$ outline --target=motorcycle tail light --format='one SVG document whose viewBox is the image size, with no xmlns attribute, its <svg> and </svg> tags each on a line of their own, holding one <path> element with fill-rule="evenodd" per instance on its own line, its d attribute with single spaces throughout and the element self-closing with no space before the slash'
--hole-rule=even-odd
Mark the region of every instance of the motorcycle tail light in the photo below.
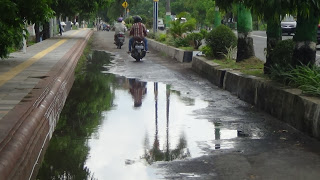
<svg viewBox="0 0 320 180">
<path fill-rule="evenodd" d="M 124 37 L 124 35 L 123 34 L 119 34 L 119 37 Z"/>
</svg>

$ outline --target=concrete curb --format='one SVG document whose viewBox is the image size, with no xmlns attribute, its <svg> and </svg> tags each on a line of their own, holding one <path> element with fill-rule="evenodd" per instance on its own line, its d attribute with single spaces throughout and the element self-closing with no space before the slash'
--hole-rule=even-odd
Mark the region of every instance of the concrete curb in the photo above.
<svg viewBox="0 0 320 180">
<path fill-rule="evenodd" d="M 157 51 L 160 51 L 165 53 L 170 57 L 180 62 L 190 62 L 192 61 L 193 51 L 189 51 L 183 50 L 170 46 L 166 45 L 151 39 L 148 39 L 148 46 Z"/>
<path fill-rule="evenodd" d="M 80 57 L 88 41 L 94 31 L 90 31 L 85 38 L 78 41 L 54 67 L 47 74 L 48 78 L 39 82 L 29 94 L 32 98 L 30 99 L 26 97 L 11 111 L 1 120 L 9 127 L 1 127 L 7 131 L 5 137 L 1 137 L 0 142 L 0 179 L 26 179 L 35 178 L 36 173 L 34 173 L 41 154 L 43 149 L 47 146 L 50 139 L 55 128 L 56 124 L 74 80 L 74 71 Z M 12 119 L 17 119 L 17 122 L 13 123 Z"/>
<path fill-rule="evenodd" d="M 226 69 L 222 69 L 219 65 L 207 60 L 203 57 L 199 57 L 193 56 L 192 65 L 193 70 L 205 77 L 214 84 L 230 92 L 245 101 L 281 120 L 306 133 L 320 140 L 320 98 L 314 97 L 310 97 L 302 95 L 301 90 L 286 87 L 280 84 L 265 79 L 243 74 L 238 72 Z"/>
</svg>

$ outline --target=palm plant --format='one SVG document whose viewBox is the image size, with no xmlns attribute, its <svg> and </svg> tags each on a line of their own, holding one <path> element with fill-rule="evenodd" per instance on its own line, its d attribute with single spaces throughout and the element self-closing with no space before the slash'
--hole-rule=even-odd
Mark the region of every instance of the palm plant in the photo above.
<svg viewBox="0 0 320 180">
<path fill-rule="evenodd" d="M 194 30 L 196 27 L 196 20 L 193 18 L 189 18 L 188 21 L 183 23 L 181 22 L 182 18 L 183 17 L 187 17 L 189 13 L 183 12 L 177 16 L 177 20 L 171 22 L 170 32 L 173 36 L 175 38 L 181 37 L 183 33 Z"/>
</svg>

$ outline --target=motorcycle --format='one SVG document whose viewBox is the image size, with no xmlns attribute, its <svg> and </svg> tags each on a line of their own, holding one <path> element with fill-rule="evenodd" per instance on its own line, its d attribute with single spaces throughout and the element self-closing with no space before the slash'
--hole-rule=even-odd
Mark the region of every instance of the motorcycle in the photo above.
<svg viewBox="0 0 320 180">
<path fill-rule="evenodd" d="M 116 42 L 115 43 L 118 49 L 121 49 L 121 46 L 123 46 L 125 39 L 125 34 L 123 32 L 119 32 L 116 36 Z"/>
<path fill-rule="evenodd" d="M 132 46 L 131 55 L 134 59 L 136 59 L 137 62 L 141 61 L 142 58 L 145 57 L 146 54 L 145 47 L 143 40 L 139 39 L 135 39 Z"/>
</svg>

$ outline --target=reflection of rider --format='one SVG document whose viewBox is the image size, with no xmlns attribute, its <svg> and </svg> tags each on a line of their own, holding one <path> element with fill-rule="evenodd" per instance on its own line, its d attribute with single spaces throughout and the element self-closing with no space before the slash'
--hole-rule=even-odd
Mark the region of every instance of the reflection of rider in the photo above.
<svg viewBox="0 0 320 180">
<path fill-rule="evenodd" d="M 118 34 L 121 32 L 125 33 L 126 29 L 126 26 L 122 23 L 123 19 L 124 18 L 120 17 L 117 19 L 117 23 L 114 25 L 115 29 L 114 41 L 116 41 L 117 37 L 117 33 Z"/>
<path fill-rule="evenodd" d="M 134 79 L 129 79 L 130 88 L 130 92 L 133 97 L 134 101 L 134 107 L 140 107 L 142 104 L 142 100 L 143 96 L 147 93 L 146 84 L 146 82 L 142 82 L 138 80 Z"/>
<path fill-rule="evenodd" d="M 131 49 L 134 39 L 142 39 L 144 42 L 145 46 L 145 50 L 148 51 L 148 48 L 147 39 L 144 37 L 147 36 L 147 30 L 145 26 L 142 22 L 142 18 L 138 15 L 134 17 L 134 23 L 131 28 L 130 32 L 130 36 L 134 36 L 129 40 L 129 54 L 131 51 Z"/>
</svg>

